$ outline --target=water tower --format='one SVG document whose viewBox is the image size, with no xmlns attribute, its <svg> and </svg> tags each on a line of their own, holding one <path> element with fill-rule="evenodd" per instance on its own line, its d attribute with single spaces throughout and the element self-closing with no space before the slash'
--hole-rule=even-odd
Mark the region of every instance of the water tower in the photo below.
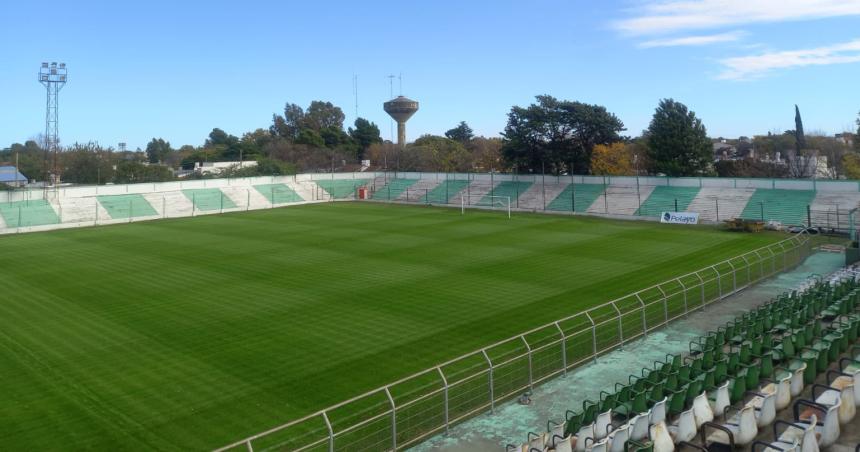
<svg viewBox="0 0 860 452">
<path fill-rule="evenodd" d="M 398 146 L 404 146 L 406 142 L 406 122 L 419 110 L 418 102 L 407 98 L 403 96 L 399 96 L 389 101 L 384 103 L 384 110 L 397 122 L 398 136 Z"/>
</svg>

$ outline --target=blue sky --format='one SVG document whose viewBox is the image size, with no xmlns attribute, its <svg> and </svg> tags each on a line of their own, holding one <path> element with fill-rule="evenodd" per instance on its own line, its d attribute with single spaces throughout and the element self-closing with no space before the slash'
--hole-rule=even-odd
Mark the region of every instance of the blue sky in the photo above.
<svg viewBox="0 0 860 452">
<path fill-rule="evenodd" d="M 510 106 L 529 104 L 538 93 L 603 105 L 623 119 L 631 136 L 646 128 L 659 98 L 670 97 L 685 103 L 703 119 L 710 135 L 735 137 L 793 128 L 793 104 L 800 104 L 806 129 L 834 133 L 850 129 L 860 107 L 860 0 L 735 0 L 595 1 L 589 0 L 372 2 L 218 1 L 49 1 L 42 2 L 2 1 L 0 9 L 0 148 L 44 132 L 44 89 L 35 79 L 41 61 L 67 62 L 70 81 L 60 95 L 60 134 L 63 144 L 93 140 L 111 147 L 124 140 L 130 148 L 143 147 L 151 137 L 163 137 L 174 145 L 201 144 L 213 126 L 237 135 L 267 125 L 287 101 L 304 106 L 316 99 L 331 101 L 344 109 L 349 124 L 355 119 L 352 76 L 359 76 L 358 114 L 377 123 L 388 139 L 390 123 L 381 106 L 389 96 L 389 74 L 403 74 L 403 94 L 420 101 L 420 109 L 407 126 L 410 141 L 425 133 L 440 134 L 464 119 L 480 134 L 494 137 L 503 129 Z"/>
</svg>

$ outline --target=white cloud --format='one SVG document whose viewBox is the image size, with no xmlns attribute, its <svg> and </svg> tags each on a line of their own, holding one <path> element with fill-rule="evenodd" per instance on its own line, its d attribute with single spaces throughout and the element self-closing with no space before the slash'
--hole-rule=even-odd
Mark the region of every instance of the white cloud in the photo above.
<svg viewBox="0 0 860 452">
<path fill-rule="evenodd" d="M 651 40 L 640 43 L 639 46 L 644 48 L 661 47 L 690 46 L 699 46 L 727 42 L 733 42 L 738 40 L 743 36 L 742 32 L 737 31 L 718 34 L 690 36 L 676 38 L 660 39 Z"/>
<path fill-rule="evenodd" d="M 635 17 L 615 22 L 615 28 L 625 33 L 633 35 L 649 35 L 734 26 L 745 24 L 793 21 L 860 15 L 860 0 L 661 0 L 656 3 L 634 10 Z"/>
<path fill-rule="evenodd" d="M 764 53 L 756 55 L 727 58 L 720 61 L 724 68 L 717 78 L 729 80 L 742 80 L 758 78 L 768 75 L 774 70 L 817 65 L 843 64 L 860 62 L 860 39 L 847 42 L 815 48 Z"/>
</svg>

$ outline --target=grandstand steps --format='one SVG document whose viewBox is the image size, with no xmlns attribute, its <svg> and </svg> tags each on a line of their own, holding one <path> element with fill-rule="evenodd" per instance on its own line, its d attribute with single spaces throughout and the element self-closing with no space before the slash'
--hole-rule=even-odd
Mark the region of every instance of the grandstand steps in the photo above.
<svg viewBox="0 0 860 452">
<path fill-rule="evenodd" d="M 43 199 L 35 199 L 35 200 L 0 203 L 0 214 L 4 219 L 7 228 L 11 228 L 59 224 L 59 218 L 53 206 L 47 201 Z"/>
<path fill-rule="evenodd" d="M 700 187 L 684 187 L 662 186 L 656 186 L 649 197 L 643 200 L 641 207 L 636 214 L 640 216 L 653 217 L 660 217 L 663 212 L 667 212 L 678 211 L 682 212 L 687 211 L 688 206 L 700 191 Z"/>
<path fill-rule="evenodd" d="M 396 197 L 394 200 L 401 201 L 407 201 L 414 202 L 422 201 L 426 198 L 429 198 L 429 192 L 440 186 L 444 181 L 433 179 L 420 179 L 410 186 Z M 444 204 L 444 195 L 441 201 Z M 449 193 L 450 197 L 455 194 Z"/>
<path fill-rule="evenodd" d="M 261 209 L 271 207 L 271 202 L 256 189 L 251 186 L 236 187 L 232 186 L 228 187 L 222 187 L 221 190 L 225 196 L 229 197 L 237 207 L 237 209 L 246 210 Z"/>
<path fill-rule="evenodd" d="M 450 203 L 458 205 L 462 203 L 463 198 L 466 198 L 467 205 L 478 205 L 484 197 L 489 195 L 498 184 L 500 182 L 494 182 L 477 180 L 471 182 L 467 187 L 452 198 Z"/>
<path fill-rule="evenodd" d="M 331 199 L 323 190 L 319 190 L 316 184 L 311 181 L 286 181 L 285 184 L 294 191 L 305 201 L 324 200 Z M 324 194 L 326 197 L 320 198 L 314 194 L 319 191 Z"/>
<path fill-rule="evenodd" d="M 640 186 L 637 193 L 637 186 L 627 186 L 609 185 L 603 193 L 599 195 L 588 209 L 588 213 L 619 215 L 634 215 L 640 207 L 640 199 L 642 203 L 648 198 L 655 187 L 653 186 Z"/>
<path fill-rule="evenodd" d="M 535 183 L 527 190 L 520 195 L 518 205 L 515 202 L 513 206 L 522 209 L 527 209 L 536 211 L 540 210 L 544 210 L 546 204 L 548 209 L 549 204 L 563 192 L 570 185 L 569 183 L 551 184 L 544 185 L 539 183 Z"/>
<path fill-rule="evenodd" d="M 143 194 L 144 199 L 156 210 L 161 217 L 166 218 L 184 216 L 191 216 L 193 211 L 192 202 L 180 191 L 172 192 L 150 193 Z"/>
<path fill-rule="evenodd" d="M 107 210 L 93 197 L 88 197 L 84 198 L 62 198 L 58 201 L 49 202 L 60 219 L 60 223 L 94 223 L 96 220 L 101 221 L 109 221 L 113 219 Z"/>
<path fill-rule="evenodd" d="M 777 221 L 784 225 L 805 225 L 807 221 L 807 207 L 811 205 L 816 193 L 812 190 L 768 189 L 757 189 L 750 198 L 740 217 L 747 219 L 762 219 L 766 221 Z"/>
<path fill-rule="evenodd" d="M 850 226 L 849 211 L 860 206 L 860 193 L 848 192 L 817 192 L 816 196 L 811 205 L 811 213 L 812 225 L 822 227 L 829 228 L 848 229 Z"/>
<path fill-rule="evenodd" d="M 386 179 L 382 177 L 373 180 L 372 187 L 371 199 L 385 201 L 396 199 L 409 190 L 420 180 L 418 179 Z M 426 193 L 428 189 L 418 190 L 419 193 Z"/>
<path fill-rule="evenodd" d="M 744 209 L 755 191 L 754 189 L 714 188 L 702 188 L 693 200 L 687 207 L 687 211 L 694 212 L 699 214 L 700 221 L 705 221 L 716 222 L 740 217 Z M 718 204 L 715 200 L 719 199 Z"/>
</svg>

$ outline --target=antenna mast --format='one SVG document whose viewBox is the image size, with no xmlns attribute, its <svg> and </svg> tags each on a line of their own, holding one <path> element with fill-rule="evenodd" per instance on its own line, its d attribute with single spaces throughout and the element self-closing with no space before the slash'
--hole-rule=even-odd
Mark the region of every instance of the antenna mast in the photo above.
<svg viewBox="0 0 860 452">
<path fill-rule="evenodd" d="M 389 99 L 393 99 L 394 98 L 393 93 L 393 81 L 396 76 L 392 74 L 387 76 L 389 79 L 390 90 L 390 94 Z M 390 142 L 394 143 L 393 133 L 393 120 L 390 119 Z"/>
</svg>

